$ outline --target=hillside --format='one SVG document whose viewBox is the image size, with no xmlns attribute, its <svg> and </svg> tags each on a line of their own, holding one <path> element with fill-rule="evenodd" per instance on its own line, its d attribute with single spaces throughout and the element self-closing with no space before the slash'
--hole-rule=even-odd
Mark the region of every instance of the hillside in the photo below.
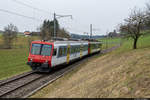
<svg viewBox="0 0 150 100">
<path fill-rule="evenodd" d="M 51 84 L 37 93 L 33 96 L 31 97 L 45 98 L 49 98 L 53 97 L 60 98 L 88 98 L 97 98 L 102 97 L 106 98 L 113 97 L 111 98 L 126 97 L 132 97 L 136 98 L 141 97 L 150 97 L 150 90 L 149 92 L 150 84 L 150 44 L 146 43 L 150 40 L 147 36 L 140 40 L 139 46 L 138 44 L 139 48 L 140 49 L 134 50 L 131 49 L 131 41 L 129 40 L 127 41 L 117 50 L 107 54 L 106 55 L 98 56 L 89 61 L 89 60 L 74 71 L 73 72 L 66 75 L 62 78 Z M 141 43 L 144 43 L 143 46 L 142 48 Z"/>
</svg>

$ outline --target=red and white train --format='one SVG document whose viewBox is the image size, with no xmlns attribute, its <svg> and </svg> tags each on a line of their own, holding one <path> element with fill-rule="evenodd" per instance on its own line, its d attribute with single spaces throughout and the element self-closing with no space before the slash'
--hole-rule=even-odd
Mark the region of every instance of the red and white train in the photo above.
<svg viewBox="0 0 150 100">
<path fill-rule="evenodd" d="M 65 64 L 69 64 L 69 63 L 78 59 L 81 59 L 82 57 L 90 55 L 94 53 L 102 51 L 101 50 L 101 43 L 96 41 L 97 42 L 87 41 L 72 41 L 66 40 L 68 41 L 33 41 L 31 44 L 28 60 L 27 64 L 33 69 L 31 70 L 43 72 L 48 72 L 52 69 L 51 68 L 55 67 L 59 65 Z"/>
</svg>

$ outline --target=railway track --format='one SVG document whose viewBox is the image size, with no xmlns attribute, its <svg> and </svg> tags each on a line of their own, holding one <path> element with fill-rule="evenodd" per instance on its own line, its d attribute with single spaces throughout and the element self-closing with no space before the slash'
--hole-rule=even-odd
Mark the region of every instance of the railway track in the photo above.
<svg viewBox="0 0 150 100">
<path fill-rule="evenodd" d="M 27 97 L 36 91 L 40 89 L 45 85 L 46 87 L 46 84 L 50 83 L 61 77 L 65 74 L 74 69 L 76 65 L 79 65 L 79 63 L 75 63 L 71 65 L 67 65 L 70 67 L 65 66 L 67 67 L 58 68 L 60 69 L 55 69 L 54 72 L 48 73 L 49 74 L 40 73 L 36 74 L 38 73 L 33 73 L 25 75 L 22 76 L 24 77 L 20 77 L 13 79 L 12 79 L 9 81 L 1 83 L 0 88 L 0 98 L 18 98 Z"/>
<path fill-rule="evenodd" d="M 33 71 L 29 71 L 29 72 L 24 73 L 20 75 L 15 76 L 11 78 L 5 80 L 1 80 L 0 82 L 0 86 L 4 85 L 8 83 L 16 80 L 27 76 L 32 74 L 36 72 Z"/>
<path fill-rule="evenodd" d="M 70 65 L 68 65 L 60 69 L 58 69 L 48 74 L 45 74 L 41 73 L 43 74 L 33 72 L 33 71 L 25 73 L 21 75 L 16 76 L 12 78 L 2 81 L 0 81 L 0 98 L 26 98 L 30 96 L 35 93 L 35 92 L 39 90 L 56 80 L 61 77 L 65 74 L 71 71 L 75 68 L 82 63 L 88 61 L 86 60 L 91 58 L 92 57 L 88 57 L 85 59 L 81 59 L 83 60 L 76 62 L 78 63 L 74 63 Z M 118 45 L 110 49 L 104 50 L 103 49 L 102 53 L 106 53 L 111 51 L 119 47 L 121 45 Z M 95 56 L 97 56 L 96 54 Z"/>
<path fill-rule="evenodd" d="M 0 97 L 2 97 L 8 95 L 10 93 L 11 93 L 16 90 L 20 88 L 33 82 L 43 77 L 45 75 L 39 74 L 37 74 L 33 72 L 29 73 L 24 75 L 22 75 L 18 77 L 4 82 L 0 83 Z"/>
</svg>

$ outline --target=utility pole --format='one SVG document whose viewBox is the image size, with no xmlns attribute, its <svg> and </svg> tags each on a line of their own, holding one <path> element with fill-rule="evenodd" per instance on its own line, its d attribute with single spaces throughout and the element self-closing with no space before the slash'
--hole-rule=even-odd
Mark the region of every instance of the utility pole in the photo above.
<svg viewBox="0 0 150 100">
<path fill-rule="evenodd" d="M 90 24 L 90 39 L 92 39 L 92 32 L 93 28 L 92 30 L 92 24 Z"/>
<path fill-rule="evenodd" d="M 54 32 L 53 36 L 55 39 L 55 34 L 57 37 L 56 32 L 56 14 L 54 12 Z"/>
<path fill-rule="evenodd" d="M 54 31 L 53 38 L 57 37 L 57 34 L 56 27 L 57 29 L 56 24 L 56 19 L 58 19 L 64 17 L 71 17 L 72 20 L 72 15 L 57 15 L 55 12 L 54 14 Z"/>
</svg>

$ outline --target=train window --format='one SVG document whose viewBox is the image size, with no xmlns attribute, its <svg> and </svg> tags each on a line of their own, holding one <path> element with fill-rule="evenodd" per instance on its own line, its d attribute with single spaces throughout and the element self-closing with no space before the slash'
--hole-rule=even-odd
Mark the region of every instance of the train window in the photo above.
<svg viewBox="0 0 150 100">
<path fill-rule="evenodd" d="M 71 54 L 75 53 L 74 52 L 74 46 L 71 46 Z"/>
<path fill-rule="evenodd" d="M 78 46 L 78 52 L 80 52 L 80 46 Z"/>
<path fill-rule="evenodd" d="M 83 49 L 81 50 L 85 51 L 85 45 L 83 45 Z"/>
<path fill-rule="evenodd" d="M 76 53 L 80 52 L 79 51 L 79 46 L 76 46 Z"/>
<path fill-rule="evenodd" d="M 57 52 L 57 49 L 54 49 L 53 54 L 53 56 L 56 56 Z"/>
<path fill-rule="evenodd" d="M 70 54 L 74 54 L 76 51 L 76 47 L 75 46 L 71 46 L 70 53 Z"/>
<path fill-rule="evenodd" d="M 66 56 L 67 52 L 67 48 L 65 47 L 60 47 L 59 50 L 58 57 L 61 57 Z"/>
<path fill-rule="evenodd" d="M 67 48 L 65 46 L 63 49 L 63 56 L 66 56 L 67 52 Z"/>
<path fill-rule="evenodd" d="M 62 48 L 59 48 L 59 55 L 57 56 L 61 57 L 62 55 Z"/>
<path fill-rule="evenodd" d="M 40 55 L 41 46 L 43 45 L 40 44 L 32 44 L 31 54 L 36 55 Z"/>
<path fill-rule="evenodd" d="M 88 49 L 88 45 L 84 45 L 83 50 L 83 51 L 87 51 Z"/>
<path fill-rule="evenodd" d="M 41 55 L 48 56 L 50 56 L 51 52 L 51 50 L 52 46 L 50 45 L 44 45 L 42 46 Z"/>
<path fill-rule="evenodd" d="M 74 53 L 79 53 L 80 51 L 80 46 L 74 46 Z"/>
<path fill-rule="evenodd" d="M 52 45 L 38 44 L 32 44 L 31 53 L 31 54 L 36 55 L 50 56 L 52 47 Z"/>
</svg>

